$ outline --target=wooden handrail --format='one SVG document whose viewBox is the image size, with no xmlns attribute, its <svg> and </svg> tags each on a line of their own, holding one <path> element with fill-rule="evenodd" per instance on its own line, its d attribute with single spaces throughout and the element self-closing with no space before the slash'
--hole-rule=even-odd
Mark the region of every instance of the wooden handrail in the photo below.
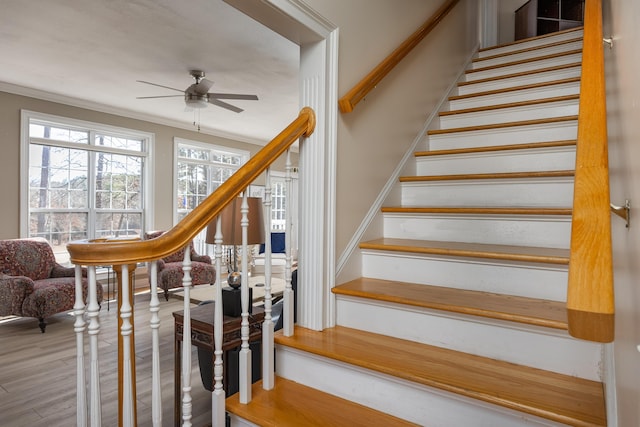
<svg viewBox="0 0 640 427">
<path fill-rule="evenodd" d="M 75 265 L 117 265 L 156 260 L 175 252 L 185 246 L 221 212 L 224 207 L 236 197 L 300 137 L 307 137 L 313 133 L 315 126 L 315 113 L 310 107 L 304 107 L 294 121 L 255 155 L 215 191 L 176 225 L 158 238 L 140 241 L 122 240 L 79 241 L 70 243 L 66 246 Z"/>
<path fill-rule="evenodd" d="M 460 0 L 447 0 L 425 23 L 369 73 L 340 99 L 338 103 L 341 113 L 350 113 L 355 107 L 409 52 L 425 38 Z"/>
<path fill-rule="evenodd" d="M 567 302 L 569 333 L 574 337 L 597 342 L 612 342 L 614 337 L 614 309 L 612 251 L 610 221 L 609 181 L 605 91 L 604 61 L 602 27 L 602 0 L 586 0 L 580 95 L 573 210 Z"/>
</svg>

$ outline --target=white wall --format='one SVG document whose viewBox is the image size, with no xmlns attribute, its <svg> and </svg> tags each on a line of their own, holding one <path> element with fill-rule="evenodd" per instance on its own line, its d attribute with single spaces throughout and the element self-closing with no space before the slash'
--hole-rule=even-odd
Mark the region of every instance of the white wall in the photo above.
<svg viewBox="0 0 640 427">
<path fill-rule="evenodd" d="M 625 228 L 624 221 L 616 216 L 612 216 L 612 233 L 614 257 L 614 273 L 616 312 L 616 333 L 614 345 L 618 422 L 621 427 L 640 425 L 640 353 L 637 348 L 640 343 L 640 225 L 637 207 L 640 203 L 640 85 L 638 79 L 640 72 L 640 57 L 638 47 L 640 40 L 638 25 L 640 21 L 640 2 L 633 0 L 604 0 L 604 36 L 613 35 L 614 49 L 605 48 L 605 61 L 607 80 L 607 97 L 611 199 L 614 204 L 623 204 L 626 198 L 632 201 L 631 228 Z"/>
</svg>

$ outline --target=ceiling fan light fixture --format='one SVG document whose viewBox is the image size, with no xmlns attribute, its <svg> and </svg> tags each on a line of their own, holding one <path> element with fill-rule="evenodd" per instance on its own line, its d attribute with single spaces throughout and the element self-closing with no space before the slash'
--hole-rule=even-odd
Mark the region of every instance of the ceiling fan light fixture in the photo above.
<svg viewBox="0 0 640 427">
<path fill-rule="evenodd" d="M 185 102 L 187 106 L 194 108 L 204 108 L 208 106 L 208 96 L 205 94 L 203 95 L 191 93 L 185 93 Z"/>
</svg>

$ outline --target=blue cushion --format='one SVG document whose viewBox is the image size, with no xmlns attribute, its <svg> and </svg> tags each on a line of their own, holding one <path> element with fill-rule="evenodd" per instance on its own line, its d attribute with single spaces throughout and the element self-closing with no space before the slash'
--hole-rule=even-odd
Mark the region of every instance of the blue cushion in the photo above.
<svg viewBox="0 0 640 427">
<path fill-rule="evenodd" d="M 285 253 L 285 232 L 276 232 L 271 234 L 271 249 L 272 253 Z M 264 253 L 265 249 L 265 244 L 261 244 L 259 250 L 260 254 Z"/>
</svg>

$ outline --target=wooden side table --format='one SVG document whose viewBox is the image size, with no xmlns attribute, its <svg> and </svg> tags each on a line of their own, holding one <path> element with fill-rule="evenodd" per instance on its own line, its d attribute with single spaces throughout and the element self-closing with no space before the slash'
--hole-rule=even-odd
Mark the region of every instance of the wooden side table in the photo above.
<svg viewBox="0 0 640 427">
<path fill-rule="evenodd" d="M 191 308 L 191 335 L 192 345 L 206 349 L 211 351 L 213 364 L 214 352 L 213 325 L 215 303 L 210 303 Z M 184 311 L 177 311 L 173 313 L 175 325 L 174 358 L 174 425 L 179 427 L 181 418 L 181 350 L 183 338 Z M 226 359 L 229 351 L 241 345 L 241 317 L 224 316 L 222 345 L 223 355 L 223 363 Z M 262 324 L 264 317 L 264 309 L 260 307 L 253 307 L 252 312 L 249 316 L 249 342 L 261 339 L 262 333 Z M 227 370 L 227 364 L 224 364 L 223 378 L 229 378 L 230 374 Z"/>
</svg>

